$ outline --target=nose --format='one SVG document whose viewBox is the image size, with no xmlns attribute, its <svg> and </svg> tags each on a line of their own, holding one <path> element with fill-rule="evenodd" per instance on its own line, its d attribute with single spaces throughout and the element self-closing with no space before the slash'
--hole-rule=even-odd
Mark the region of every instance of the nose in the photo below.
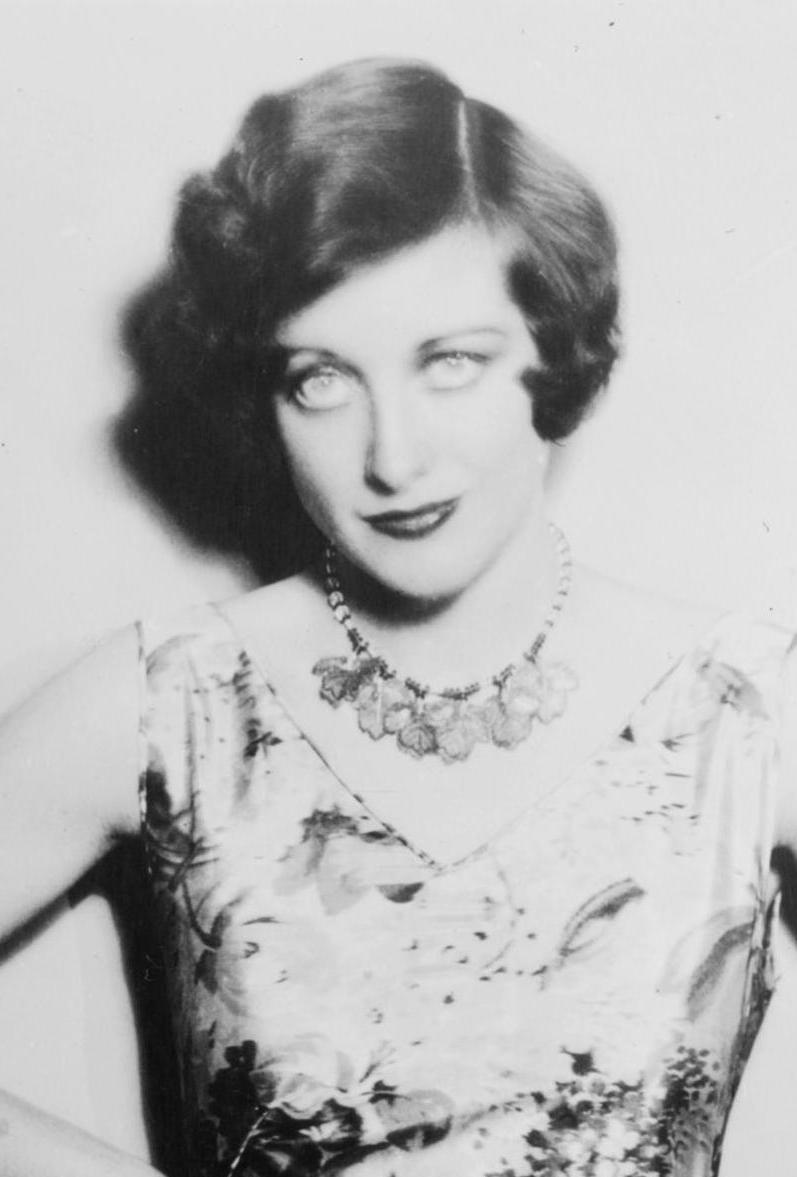
<svg viewBox="0 0 797 1177">
<path fill-rule="evenodd" d="M 421 407 L 415 403 L 412 392 L 402 390 L 395 395 L 375 398 L 371 405 L 368 441 L 365 464 L 365 480 L 372 488 L 384 494 L 394 494 L 408 487 L 428 469 L 430 454 L 430 433 L 424 422 Z"/>
</svg>

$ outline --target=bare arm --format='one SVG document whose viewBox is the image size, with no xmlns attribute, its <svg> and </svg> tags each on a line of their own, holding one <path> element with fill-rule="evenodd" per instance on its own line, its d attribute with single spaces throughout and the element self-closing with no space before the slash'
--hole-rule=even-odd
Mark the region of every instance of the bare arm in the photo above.
<svg viewBox="0 0 797 1177">
<path fill-rule="evenodd" d="M 117 833 L 134 831 L 137 827 L 138 711 L 137 641 L 132 628 L 116 635 L 46 686 L 0 723 L 0 940 L 44 906 L 56 899 L 108 849 Z M 0 1094 L 0 1177 L 156 1177 L 156 1171 L 144 1162 L 122 1153 L 90 1135 L 9 1095 Z"/>
<path fill-rule="evenodd" d="M 108 849 L 116 833 L 136 830 L 138 696 L 136 633 L 130 628 L 114 636 L 39 691 L 0 723 L 0 938 L 52 900 L 58 897 Z"/>
<path fill-rule="evenodd" d="M 157 1171 L 145 1162 L 122 1152 L 95 1137 L 4 1092 L 0 1092 L 0 1177 L 160 1177 Z"/>
</svg>

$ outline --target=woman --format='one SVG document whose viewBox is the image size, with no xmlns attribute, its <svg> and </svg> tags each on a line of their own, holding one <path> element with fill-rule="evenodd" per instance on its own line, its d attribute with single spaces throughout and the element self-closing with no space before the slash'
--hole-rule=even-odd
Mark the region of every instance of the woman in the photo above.
<svg viewBox="0 0 797 1177">
<path fill-rule="evenodd" d="M 13 926 L 80 875 L 118 832 L 142 830 L 170 983 L 191 1175 L 347 1172 L 372 1175 L 707 1174 L 717 1169 L 727 1112 L 771 990 L 772 848 L 792 838 L 791 751 L 783 737 L 790 634 L 637 593 L 572 563 L 565 537 L 545 518 L 544 473 L 549 446 L 573 430 L 609 375 L 616 352 L 615 245 L 607 216 L 586 182 L 524 130 L 423 65 L 372 60 L 348 65 L 255 104 L 218 169 L 188 182 L 180 199 L 170 269 L 134 308 L 129 333 L 144 385 L 121 437 L 127 450 L 167 438 L 148 476 L 183 514 L 202 502 L 202 534 L 305 567 L 242 598 L 120 635 L 22 709 L 3 734 L 9 869 L 2 890 L 4 927 Z M 151 1173 L 10 1103 L 4 1149 L 11 1172 L 60 1172 Z M 192 436 L 191 486 L 172 467 Z M 141 814 L 130 782 L 141 768 Z"/>
</svg>

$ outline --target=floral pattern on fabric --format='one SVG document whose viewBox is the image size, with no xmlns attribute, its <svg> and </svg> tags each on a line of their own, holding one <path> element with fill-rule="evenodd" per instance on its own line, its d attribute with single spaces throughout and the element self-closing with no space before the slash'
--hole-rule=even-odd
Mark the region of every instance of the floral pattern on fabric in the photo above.
<svg viewBox="0 0 797 1177">
<path fill-rule="evenodd" d="M 337 779 L 296 727 L 221 615 L 208 608 L 185 620 L 179 633 L 147 635 L 143 735 L 142 820 L 172 996 L 192 1169 L 196 1177 L 311 1177 L 326 1173 L 383 1177 L 699 1177 L 717 1172 L 727 1112 L 771 991 L 769 931 L 774 903 L 768 869 L 776 773 L 781 678 L 789 634 L 727 618 L 661 679 L 604 749 L 509 827 L 453 866 L 437 865 L 374 815 Z"/>
</svg>

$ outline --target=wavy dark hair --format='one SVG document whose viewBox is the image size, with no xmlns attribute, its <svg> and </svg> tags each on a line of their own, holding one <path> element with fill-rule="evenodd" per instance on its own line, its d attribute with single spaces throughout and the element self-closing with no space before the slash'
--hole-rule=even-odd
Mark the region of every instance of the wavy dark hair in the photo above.
<svg viewBox="0 0 797 1177">
<path fill-rule="evenodd" d="M 608 377 L 617 353 L 616 243 L 610 219 L 592 188 L 572 166 L 498 109 L 467 96 L 443 74 L 420 62 L 378 59 L 346 63 L 289 90 L 260 98 L 250 109 L 231 148 L 214 170 L 190 177 L 180 191 L 168 267 L 129 305 L 124 340 L 138 378 L 137 390 L 116 426 L 116 444 L 128 468 L 196 542 L 245 556 L 265 580 L 291 571 L 307 558 L 317 540 L 293 493 L 273 423 L 271 345 L 278 324 L 357 271 L 454 223 L 478 223 L 510 240 L 507 288 L 526 318 L 542 361 L 541 369 L 527 374 L 535 429 L 545 440 L 560 441 L 573 430 Z"/>
</svg>

